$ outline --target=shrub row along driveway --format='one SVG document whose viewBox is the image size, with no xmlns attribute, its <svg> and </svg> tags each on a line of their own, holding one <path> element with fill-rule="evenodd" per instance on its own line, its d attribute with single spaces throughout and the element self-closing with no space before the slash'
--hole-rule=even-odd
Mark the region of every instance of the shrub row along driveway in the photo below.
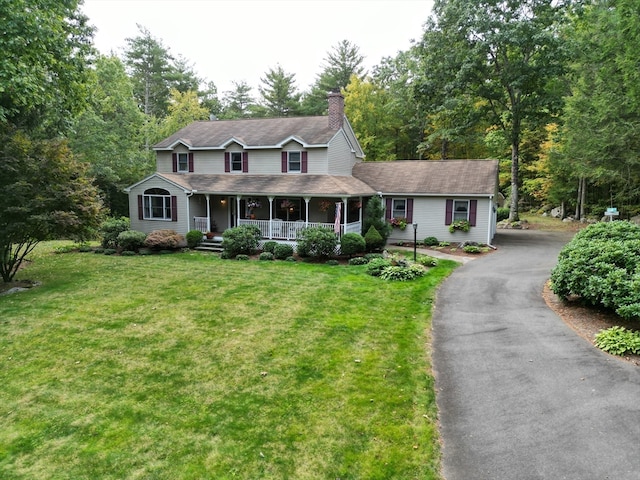
<svg viewBox="0 0 640 480">
<path fill-rule="evenodd" d="M 439 290 L 433 319 L 434 365 L 443 444 L 443 473 L 446 480 L 603 479 L 637 479 L 640 471 L 640 368 L 601 352 L 576 335 L 546 305 L 541 295 L 542 288 L 556 262 L 558 251 L 571 238 L 567 234 L 538 231 L 507 231 L 499 231 L 496 240 L 498 252 L 466 264 L 455 271 Z"/>
</svg>

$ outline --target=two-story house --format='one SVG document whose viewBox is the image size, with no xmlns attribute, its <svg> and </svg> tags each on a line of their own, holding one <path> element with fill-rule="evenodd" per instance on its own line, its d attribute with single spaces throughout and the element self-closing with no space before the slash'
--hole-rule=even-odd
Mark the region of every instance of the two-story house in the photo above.
<svg viewBox="0 0 640 480">
<path fill-rule="evenodd" d="M 326 225 L 338 233 L 361 232 L 364 204 L 370 198 L 377 195 L 386 206 L 388 218 L 401 218 L 418 223 L 418 238 L 433 236 L 445 240 L 451 237 L 447 225 L 458 219 L 468 219 L 476 229 L 451 241 L 471 240 L 489 244 L 495 232 L 495 200 L 497 192 L 497 161 L 441 161 L 363 162 L 364 154 L 344 113 L 344 98 L 339 93 L 329 94 L 329 116 L 204 121 L 192 123 L 154 146 L 157 156 L 157 172 L 128 188 L 132 229 L 147 232 L 168 227 L 182 233 L 195 229 L 217 232 L 242 224 L 257 224 L 265 239 L 295 240 L 298 231 L 308 226 Z M 413 239 L 413 228 L 395 230 L 392 239 Z"/>
</svg>

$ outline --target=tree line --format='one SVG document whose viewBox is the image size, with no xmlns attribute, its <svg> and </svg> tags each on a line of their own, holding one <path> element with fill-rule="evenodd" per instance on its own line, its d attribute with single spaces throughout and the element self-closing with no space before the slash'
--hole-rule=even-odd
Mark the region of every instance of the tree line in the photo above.
<svg viewBox="0 0 640 480">
<path fill-rule="evenodd" d="M 431 15 L 425 20 L 423 35 L 408 48 L 365 72 L 359 47 L 345 40 L 330 48 L 313 85 L 303 91 L 296 85 L 295 74 L 276 65 L 264 73 L 256 93 L 244 82 L 235 82 L 233 90 L 219 93 L 213 81 L 199 78 L 187 58 L 175 54 L 142 25 L 137 36 L 128 39 L 122 56 L 99 54 L 93 45 L 93 28 L 80 10 L 80 0 L 42 0 L 36 4 L 22 0 L 0 0 L 4 32 L 0 39 L 0 128 L 3 170 L 0 183 L 5 201 L 0 209 L 0 255 L 13 255 L 10 247 L 25 240 L 6 232 L 20 232 L 30 225 L 30 235 L 42 238 L 60 233 L 62 227 L 84 236 L 96 204 L 112 215 L 126 215 L 128 208 L 123 189 L 154 170 L 153 144 L 194 120 L 326 114 L 328 91 L 342 91 L 345 96 L 345 110 L 369 161 L 408 159 L 496 158 L 501 161 L 500 187 L 510 206 L 510 220 L 516 220 L 521 209 L 562 206 L 565 214 L 599 216 L 608 206 L 617 206 L 626 217 L 640 213 L 640 134 L 640 48 L 640 3 L 632 0 L 436 0 Z M 51 183 L 63 192 L 69 184 L 83 191 L 77 198 L 96 201 L 82 209 L 70 202 L 75 196 L 51 193 Z"/>
</svg>

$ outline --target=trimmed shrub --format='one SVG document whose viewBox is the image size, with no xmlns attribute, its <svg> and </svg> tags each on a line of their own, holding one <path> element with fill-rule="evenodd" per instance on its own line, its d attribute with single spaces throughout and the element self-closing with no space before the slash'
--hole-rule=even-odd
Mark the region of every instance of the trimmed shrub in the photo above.
<svg viewBox="0 0 640 480">
<path fill-rule="evenodd" d="M 366 274 L 373 276 L 379 276 L 385 268 L 392 266 L 392 264 L 390 260 L 382 258 L 375 258 L 370 260 L 366 268 Z"/>
<path fill-rule="evenodd" d="M 240 254 L 249 255 L 254 254 L 257 250 L 259 242 L 262 237 L 261 230 L 255 225 L 242 225 L 226 230 L 223 234 L 222 246 L 225 252 L 227 252 L 229 258 L 233 258 Z"/>
<path fill-rule="evenodd" d="M 118 247 L 118 235 L 123 232 L 129 230 L 130 226 L 129 218 L 124 217 L 118 218 L 109 218 L 102 223 L 99 228 L 99 232 L 102 238 L 101 245 L 104 248 L 110 248 L 114 249 Z"/>
<path fill-rule="evenodd" d="M 104 249 L 102 253 L 105 255 L 113 255 L 117 253 L 117 249 L 107 248 L 105 249 Z"/>
<path fill-rule="evenodd" d="M 138 254 L 141 255 L 145 256 L 148 255 L 152 255 L 153 253 L 151 249 L 147 248 L 141 248 L 138 250 Z"/>
<path fill-rule="evenodd" d="M 325 258 L 332 256 L 335 252 L 338 241 L 336 236 L 332 229 L 324 227 L 312 227 L 301 230 L 298 236 L 298 252 L 302 257 Z"/>
<path fill-rule="evenodd" d="M 262 252 L 259 256 L 259 260 L 264 261 L 273 261 L 275 258 L 273 253 L 269 252 Z"/>
<path fill-rule="evenodd" d="M 325 262 L 327 266 L 328 265 L 333 266 L 339 265 L 339 264 L 338 260 L 334 259 L 330 259 Z"/>
<path fill-rule="evenodd" d="M 203 238 L 203 234 L 201 231 L 197 230 L 190 230 L 186 235 L 187 246 L 192 249 L 196 247 L 201 243 Z"/>
<path fill-rule="evenodd" d="M 129 250 L 123 250 L 120 255 L 123 256 L 135 256 L 137 252 Z"/>
<path fill-rule="evenodd" d="M 360 234 L 356 233 L 347 233 L 342 236 L 340 243 L 340 250 L 342 254 L 350 257 L 356 254 L 364 252 L 366 249 L 366 243 L 364 238 Z"/>
<path fill-rule="evenodd" d="M 497 220 L 498 222 L 509 219 L 508 218 L 510 213 L 510 208 L 508 207 L 499 207 L 497 210 Z"/>
<path fill-rule="evenodd" d="M 559 255 L 558 261 L 551 274 L 551 289 L 559 296 L 566 299 L 571 295 L 576 295 L 586 302 L 615 310 L 618 315 L 627 319 L 640 317 L 640 226 L 622 221 L 615 221 L 590 225 L 576 234 L 571 242 L 565 245 Z"/>
<path fill-rule="evenodd" d="M 120 233 L 117 238 L 117 243 L 122 249 L 136 252 L 139 248 L 143 246 L 147 236 L 146 233 L 138 231 L 132 230 L 128 230 Z"/>
<path fill-rule="evenodd" d="M 423 242 L 425 246 L 435 246 L 439 245 L 439 242 L 437 238 L 432 236 L 428 237 L 426 237 Z"/>
<path fill-rule="evenodd" d="M 145 246 L 154 250 L 172 250 L 186 246 L 186 241 L 183 235 L 178 234 L 175 230 L 165 229 L 153 230 L 146 238 L 144 242 Z"/>
<path fill-rule="evenodd" d="M 382 250 L 386 244 L 386 240 L 373 225 L 367 230 L 367 231 L 364 237 L 365 242 L 367 251 L 374 252 Z"/>
<path fill-rule="evenodd" d="M 356 266 L 361 265 L 365 265 L 369 263 L 369 260 L 365 257 L 354 257 L 350 259 L 349 260 L 349 265 Z"/>
<path fill-rule="evenodd" d="M 239 261 L 247 261 L 250 259 L 249 255 L 243 254 L 239 254 L 235 256 L 235 259 Z"/>
<path fill-rule="evenodd" d="M 467 245 L 463 247 L 463 251 L 466 253 L 477 254 L 482 252 L 482 248 L 476 245 Z"/>
<path fill-rule="evenodd" d="M 292 256 L 294 252 L 293 247 L 288 244 L 279 244 L 277 243 L 273 251 L 274 257 L 277 259 L 282 260 Z"/>
<path fill-rule="evenodd" d="M 274 241 L 268 241 L 266 242 L 265 242 L 262 248 L 264 252 L 266 252 L 275 253 L 275 249 L 278 244 L 279 246 L 278 242 Z"/>
<path fill-rule="evenodd" d="M 365 238 L 366 240 L 366 235 L 373 226 L 381 237 L 380 246 L 373 246 L 376 250 L 384 248 L 392 230 L 392 226 L 384 218 L 386 213 L 386 209 L 383 203 L 379 197 L 375 196 L 369 199 L 365 207 L 363 221 L 363 232 L 365 232 Z M 368 241 L 367 243 L 367 248 L 370 248 Z"/>
<path fill-rule="evenodd" d="M 291 256 L 286 258 L 286 261 L 291 262 L 295 262 L 297 261 L 295 257 Z"/>
<path fill-rule="evenodd" d="M 95 255 L 96 254 L 103 254 L 105 249 L 101 247 L 99 247 L 94 250 Z"/>
</svg>

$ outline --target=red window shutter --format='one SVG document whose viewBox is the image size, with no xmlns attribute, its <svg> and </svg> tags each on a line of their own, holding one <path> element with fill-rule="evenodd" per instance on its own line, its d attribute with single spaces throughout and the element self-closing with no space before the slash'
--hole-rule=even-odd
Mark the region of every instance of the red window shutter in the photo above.
<svg viewBox="0 0 640 480">
<path fill-rule="evenodd" d="M 301 154 L 301 173 L 307 173 L 308 167 L 308 160 L 307 151 L 303 151 Z"/>
<path fill-rule="evenodd" d="M 408 223 L 413 223 L 413 202 L 414 204 L 413 198 L 409 198 L 407 199 L 406 208 L 406 218 Z"/>
<path fill-rule="evenodd" d="M 288 155 L 286 151 L 283 151 L 281 154 L 281 172 L 283 173 L 287 173 L 288 169 Z"/>
<path fill-rule="evenodd" d="M 242 155 L 242 169 L 243 173 L 248 173 L 248 152 L 243 152 Z"/>
<path fill-rule="evenodd" d="M 392 217 L 392 200 L 391 198 L 387 198 L 386 201 L 386 219 L 391 219 Z"/>
<path fill-rule="evenodd" d="M 448 199 L 446 200 L 445 219 L 445 225 L 451 225 L 453 216 L 453 199 Z"/>
<path fill-rule="evenodd" d="M 176 153 L 172 153 L 172 170 L 173 172 L 177 172 L 178 164 L 178 154 Z"/>
<path fill-rule="evenodd" d="M 142 195 L 138 195 L 137 197 L 138 211 L 138 218 L 139 220 L 143 220 L 144 216 L 143 215 L 144 210 L 143 209 L 143 197 Z"/>
<path fill-rule="evenodd" d="M 476 226 L 477 210 L 477 200 L 470 200 L 469 215 L 469 222 L 471 226 Z"/>
<path fill-rule="evenodd" d="M 177 209 L 177 197 L 175 196 L 171 196 L 171 221 L 175 222 L 178 220 Z"/>
<path fill-rule="evenodd" d="M 229 152 L 225 152 L 224 157 L 224 164 L 225 172 L 228 173 L 230 172 L 230 154 Z"/>
<path fill-rule="evenodd" d="M 194 156 L 193 152 L 189 152 L 188 155 L 188 171 L 190 172 L 194 172 Z"/>
</svg>

